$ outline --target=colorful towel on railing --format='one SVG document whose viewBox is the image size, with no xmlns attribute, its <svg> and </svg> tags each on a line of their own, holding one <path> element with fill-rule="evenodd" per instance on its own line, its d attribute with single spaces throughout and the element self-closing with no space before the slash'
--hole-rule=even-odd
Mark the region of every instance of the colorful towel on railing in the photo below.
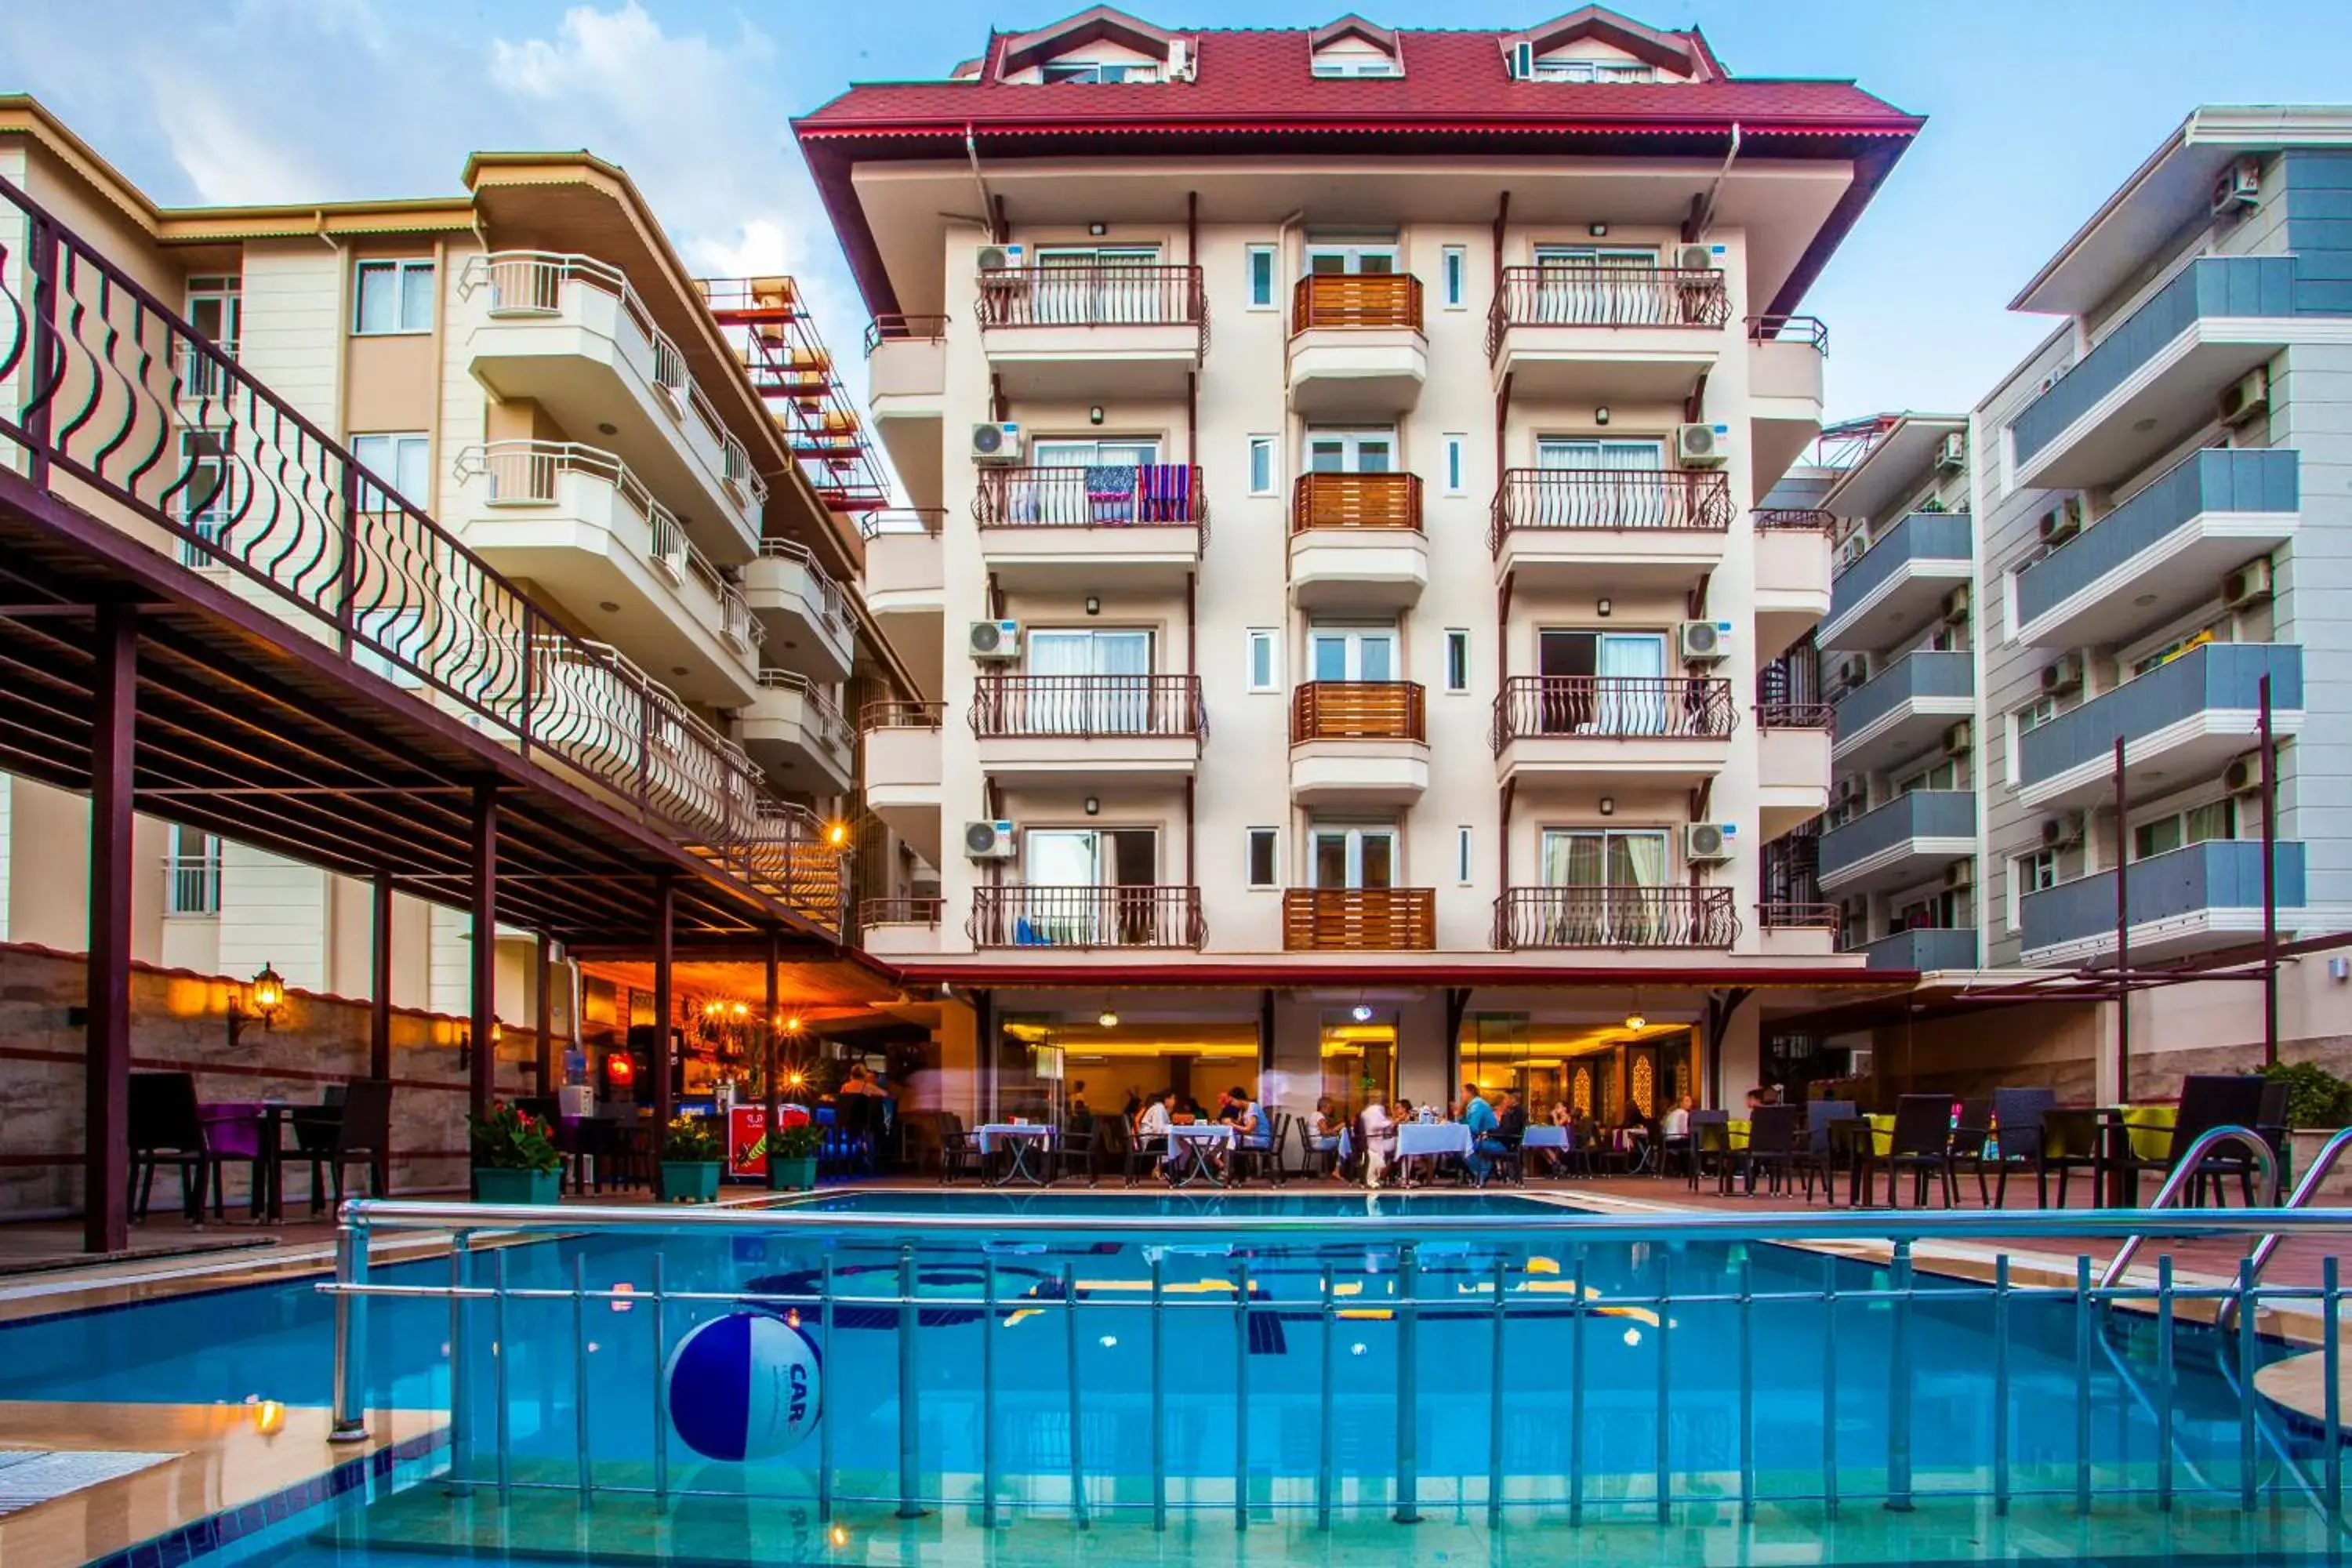
<svg viewBox="0 0 2352 1568">
<path fill-rule="evenodd" d="M 1158 464 L 1146 466 L 1138 470 L 1139 521 L 1156 523 L 1179 523 L 1191 521 L 1190 489 L 1192 472 L 1189 465 Z"/>
<path fill-rule="evenodd" d="M 1133 498 L 1137 489 L 1139 468 L 1133 465 L 1091 465 L 1085 470 L 1085 484 L 1088 499 L 1093 501 L 1124 500 Z"/>
</svg>

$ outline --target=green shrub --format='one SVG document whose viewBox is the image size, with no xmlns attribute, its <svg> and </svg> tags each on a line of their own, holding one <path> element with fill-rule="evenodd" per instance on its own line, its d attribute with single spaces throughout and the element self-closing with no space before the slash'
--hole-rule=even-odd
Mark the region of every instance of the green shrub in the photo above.
<svg viewBox="0 0 2352 1568">
<path fill-rule="evenodd" d="M 662 1147 L 661 1159 L 673 1163 L 711 1163 L 720 1159 L 722 1151 L 718 1139 L 702 1119 L 681 1115 L 669 1121 Z"/>
<path fill-rule="evenodd" d="M 554 1173 L 562 1168 L 562 1155 L 552 1142 L 547 1123 L 508 1101 L 494 1101 L 488 1117 L 469 1118 L 469 1137 L 472 1164 L 478 1168 Z"/>
<path fill-rule="evenodd" d="M 2305 1062 L 2274 1064 L 2264 1068 L 2264 1077 L 2288 1084 L 2287 1124 L 2294 1128 L 2336 1128 L 2352 1124 L 2352 1085 L 2317 1064 Z"/>
</svg>

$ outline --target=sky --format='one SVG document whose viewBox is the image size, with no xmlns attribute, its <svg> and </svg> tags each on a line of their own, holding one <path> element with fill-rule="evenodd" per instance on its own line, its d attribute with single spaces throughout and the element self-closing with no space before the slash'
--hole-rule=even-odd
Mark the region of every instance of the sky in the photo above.
<svg viewBox="0 0 2352 1568">
<path fill-rule="evenodd" d="M 836 354 L 859 342 L 865 317 L 786 124 L 856 80 L 936 78 L 981 49 L 990 27 L 1020 31 L 1080 9 L 1084 0 L 0 0 L 0 90 L 30 90 L 160 203 L 293 202 L 454 193 L 469 151 L 587 148 L 629 170 L 695 269 L 722 276 L 785 270 L 801 278 Z M 1966 410 L 2055 324 L 2006 310 L 2017 289 L 2198 103 L 2294 103 L 2352 100 L 2352 4 L 2337 0 L 1626 0 L 1625 13 L 1659 26 L 1699 26 L 1734 75 L 1847 78 L 1928 122 L 1803 304 L 1828 322 L 1827 407 L 1832 419 L 1891 409 Z M 1347 0 L 1139 0 L 1128 8 L 1168 26 L 1315 26 L 1347 9 Z M 1570 0 L 1366 0 L 1362 11 L 1384 25 L 1518 28 L 1570 8 Z"/>
</svg>

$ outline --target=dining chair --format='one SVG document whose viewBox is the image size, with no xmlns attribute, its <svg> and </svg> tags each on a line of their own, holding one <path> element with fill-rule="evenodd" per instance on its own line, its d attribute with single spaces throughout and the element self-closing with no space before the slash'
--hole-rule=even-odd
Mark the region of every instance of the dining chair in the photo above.
<svg viewBox="0 0 2352 1568">
<path fill-rule="evenodd" d="M 1839 1125 L 1858 1120 L 1858 1107 L 1851 1100 L 1817 1100 L 1807 1105 L 1802 1156 L 1796 1163 L 1804 1199 L 1811 1202 L 1813 1184 L 1818 1176 L 1826 1199 L 1833 1194 L 1836 1171 L 1842 1159 L 1851 1158 L 1851 1151 L 1841 1147 L 1837 1141 Z"/>
<path fill-rule="evenodd" d="M 380 1198 L 388 1195 L 379 1188 L 376 1177 L 380 1157 L 387 1161 L 390 1152 L 392 1086 L 388 1080 L 362 1079 L 350 1080 L 343 1088 L 342 1102 L 331 1125 L 331 1134 L 321 1142 L 299 1149 L 290 1157 L 307 1161 L 310 1170 L 310 1211 L 314 1215 L 323 1212 L 322 1194 L 331 1180 L 333 1202 L 338 1207 L 344 1199 L 344 1168 L 354 1163 L 367 1166 L 369 1196 Z M 298 1115 L 298 1131 L 303 1123 Z"/>
<path fill-rule="evenodd" d="M 211 1159 L 191 1073 L 136 1073 L 130 1076 L 126 1117 L 131 1159 L 130 1177 L 135 1199 L 132 1217 L 142 1222 L 147 1217 L 155 1172 L 162 1166 L 174 1167 L 179 1176 L 186 1224 L 200 1227 L 204 1221 L 204 1202 Z"/>
</svg>

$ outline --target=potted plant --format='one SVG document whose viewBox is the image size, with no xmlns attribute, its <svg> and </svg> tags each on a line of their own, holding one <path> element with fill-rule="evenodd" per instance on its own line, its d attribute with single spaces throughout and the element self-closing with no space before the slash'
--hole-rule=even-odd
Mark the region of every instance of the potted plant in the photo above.
<svg viewBox="0 0 2352 1568">
<path fill-rule="evenodd" d="M 661 1200 L 671 1202 L 698 1202 L 714 1200 L 719 1190 L 721 1152 L 719 1142 L 700 1119 L 681 1115 L 669 1122 L 663 1140 L 659 1170 Z"/>
<path fill-rule="evenodd" d="M 770 1186 L 772 1191 L 806 1191 L 815 1184 L 817 1158 L 821 1144 L 821 1130 L 804 1114 L 785 1113 L 780 1118 L 780 1123 L 768 1139 L 768 1171 Z"/>
<path fill-rule="evenodd" d="M 2263 1068 L 2263 1076 L 2287 1084 L 2286 1125 L 2290 1130 L 2292 1171 L 2298 1178 L 2338 1129 L 2352 1123 L 2352 1085 L 2315 1062 L 2277 1063 Z M 2352 1163 L 2339 1162 L 2333 1174 L 2323 1183 L 2321 1195 L 2333 1199 L 2352 1192 Z"/>
<path fill-rule="evenodd" d="M 552 1205 L 560 1200 L 562 1157 L 552 1141 L 548 1122 L 508 1102 L 496 1100 L 486 1117 L 469 1118 L 469 1139 L 475 1197 L 483 1203 Z"/>
</svg>

